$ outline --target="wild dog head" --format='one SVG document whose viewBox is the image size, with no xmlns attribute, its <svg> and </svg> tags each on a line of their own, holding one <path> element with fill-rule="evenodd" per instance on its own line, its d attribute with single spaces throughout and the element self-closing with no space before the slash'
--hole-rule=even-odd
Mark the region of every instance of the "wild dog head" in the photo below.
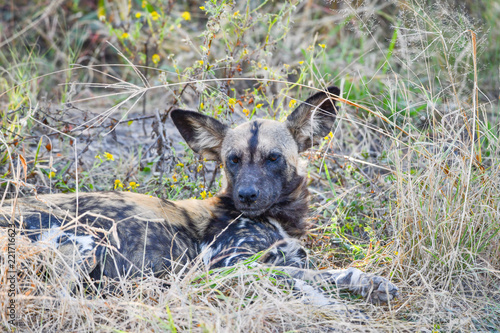
<svg viewBox="0 0 500 333">
<path fill-rule="evenodd" d="M 213 118 L 196 112 L 180 110 L 171 111 L 171 118 L 185 140 L 193 150 L 209 160 L 219 160 L 223 163 L 227 186 L 222 192 L 233 199 L 235 208 L 246 216 L 253 217 L 265 214 L 282 220 L 299 215 L 301 220 L 307 210 L 308 192 L 305 183 L 304 171 L 302 170 L 299 154 L 313 145 L 330 132 L 337 110 L 333 99 L 326 92 L 319 92 L 310 97 L 293 111 L 284 123 L 272 120 L 259 119 L 242 124 L 232 129 Z M 338 95 L 340 89 L 330 86 L 328 93 Z"/>
</svg>

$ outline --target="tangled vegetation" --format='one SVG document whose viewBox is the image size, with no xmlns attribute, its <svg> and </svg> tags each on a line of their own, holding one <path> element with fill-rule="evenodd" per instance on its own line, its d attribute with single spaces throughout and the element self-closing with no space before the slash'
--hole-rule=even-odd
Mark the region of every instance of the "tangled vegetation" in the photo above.
<svg viewBox="0 0 500 333">
<path fill-rule="evenodd" d="M 2 312 L 1 323 L 4 330 L 59 331 L 180 331 L 227 332 L 324 331 L 500 331 L 500 154 L 499 125 L 500 5 L 495 1 L 465 1 L 460 5 L 420 0 L 402 1 L 215 1 L 56 1 L 38 0 L 0 5 L 0 183 L 2 199 L 55 192 L 132 191 L 174 200 L 192 197 L 203 199 L 214 195 L 221 186 L 220 165 L 192 154 L 168 119 L 169 111 L 178 108 L 197 110 L 233 125 L 257 117 L 284 120 L 293 107 L 315 91 L 334 84 L 341 88 L 340 109 L 335 127 L 319 146 L 306 152 L 311 193 L 310 230 L 304 242 L 317 269 L 353 266 L 391 278 L 400 288 L 401 298 L 386 306 L 374 306 L 345 294 L 338 295 L 348 308 L 361 309 L 373 319 L 361 324 L 337 313 L 335 309 L 307 307 L 286 287 L 273 280 L 266 270 L 243 265 L 209 274 L 201 263 L 165 280 L 152 278 L 118 282 L 115 288 L 90 294 L 81 283 L 78 295 L 61 295 L 60 290 L 71 288 L 53 265 L 54 254 L 20 236 L 16 237 L 17 275 L 16 295 L 17 321 L 14 328 Z M 0 303 L 8 304 L 6 257 L 2 257 L 0 269 Z M 0 233 L 0 246 L 5 250 L 8 236 Z"/>
</svg>

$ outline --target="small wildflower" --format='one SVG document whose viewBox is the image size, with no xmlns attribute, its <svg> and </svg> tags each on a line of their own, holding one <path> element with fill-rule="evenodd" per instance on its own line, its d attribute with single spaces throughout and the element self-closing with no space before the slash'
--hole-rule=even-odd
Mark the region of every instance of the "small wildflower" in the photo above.
<svg viewBox="0 0 500 333">
<path fill-rule="evenodd" d="M 257 109 L 258 109 L 262 107 L 263 105 L 264 104 L 260 103 L 255 106 Z"/>
<path fill-rule="evenodd" d="M 173 182 L 177 182 L 178 181 L 177 176 L 175 173 L 172 177 Z"/>
<path fill-rule="evenodd" d="M 95 158 L 100 160 L 101 164 L 102 163 L 102 159 L 100 155 L 98 153 L 95 157 Z"/>
<path fill-rule="evenodd" d="M 246 108 L 245 108 L 242 110 L 244 114 L 248 117 L 250 113 L 250 110 Z"/>
<path fill-rule="evenodd" d="M 319 43 L 318 45 L 322 48 L 325 49 L 326 47 L 326 45 L 324 44 Z"/>
<path fill-rule="evenodd" d="M 202 170 L 203 166 L 202 164 L 199 164 L 197 168 L 197 172 L 200 172 Z"/>
<path fill-rule="evenodd" d="M 124 32 L 121 36 L 122 39 L 126 39 L 129 38 L 130 35 L 126 32 Z"/>
<path fill-rule="evenodd" d="M 111 154 L 107 152 L 106 153 L 105 151 L 104 156 L 107 160 L 111 160 L 114 161 L 114 156 Z"/>
<path fill-rule="evenodd" d="M 205 185 L 201 184 L 200 183 L 199 188 L 203 189 L 205 187 L 203 186 Z"/>
<path fill-rule="evenodd" d="M 202 198 L 202 199 L 206 199 L 207 195 L 207 194 L 206 190 L 205 190 L 200 193 L 200 194 Z"/>
<path fill-rule="evenodd" d="M 305 62 L 303 61 L 300 61 L 298 62 L 300 66 L 301 65 Z"/>
<path fill-rule="evenodd" d="M 203 60 L 199 60 L 198 63 L 201 67 L 204 63 L 204 61 Z"/>
<path fill-rule="evenodd" d="M 238 17 L 240 15 L 239 10 L 237 11 L 233 14 L 233 17 Z"/>
<path fill-rule="evenodd" d="M 188 176 L 186 175 L 185 174 L 183 178 L 185 179 L 188 179 Z"/>
<path fill-rule="evenodd" d="M 160 16 L 157 11 L 153 11 L 152 13 L 151 11 L 151 16 L 153 20 L 157 20 L 161 17 Z"/>
<path fill-rule="evenodd" d="M 142 15 L 140 12 L 137 12 L 135 16 L 138 20 Z"/>
<path fill-rule="evenodd" d="M 160 56 L 158 54 L 154 54 L 152 57 L 152 60 L 154 64 L 157 64 L 160 60 Z"/>
<path fill-rule="evenodd" d="M 147 1 L 143 0 L 142 3 L 142 8 L 145 8 L 147 5 Z"/>
<path fill-rule="evenodd" d="M 397 255 L 398 255 L 398 251 L 394 251 L 394 254 Z"/>
<path fill-rule="evenodd" d="M 204 108 L 204 104 L 202 101 L 200 104 L 200 109 L 203 110 Z"/>
<path fill-rule="evenodd" d="M 229 105 L 233 107 L 236 103 L 236 99 L 234 98 L 229 98 L 228 103 Z"/>
<path fill-rule="evenodd" d="M 186 11 L 182 13 L 181 16 L 184 20 L 188 21 L 191 20 L 191 14 L 188 12 Z"/>
<path fill-rule="evenodd" d="M 292 99 L 289 103 L 289 108 L 293 108 L 297 102 L 295 99 Z"/>
<path fill-rule="evenodd" d="M 184 167 L 184 164 L 182 163 L 177 163 L 176 166 L 183 167 Z"/>
<path fill-rule="evenodd" d="M 204 6 L 200 6 L 199 8 L 204 11 L 205 9 L 205 7 Z"/>
<path fill-rule="evenodd" d="M 210 192 L 208 192 L 208 197 L 213 197 L 213 194 Z"/>
<path fill-rule="evenodd" d="M 266 66 L 265 65 L 264 70 L 268 70 L 268 67 Z"/>
<path fill-rule="evenodd" d="M 135 182 L 130 182 L 129 184 L 129 188 L 134 189 L 135 189 L 141 185 Z"/>
<path fill-rule="evenodd" d="M 114 189 L 121 188 L 123 188 L 123 183 L 118 179 L 116 179 L 114 183 Z"/>
<path fill-rule="evenodd" d="M 173 184 L 169 186 L 172 188 L 175 188 L 175 185 Z"/>
<path fill-rule="evenodd" d="M 48 176 L 49 180 L 50 179 L 52 178 L 55 177 L 56 173 L 55 175 L 55 172 L 51 171 Z"/>
</svg>

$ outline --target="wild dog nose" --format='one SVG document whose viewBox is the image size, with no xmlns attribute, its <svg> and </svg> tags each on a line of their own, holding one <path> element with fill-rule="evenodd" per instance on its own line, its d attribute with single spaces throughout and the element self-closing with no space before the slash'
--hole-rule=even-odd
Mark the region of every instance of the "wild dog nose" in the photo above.
<svg viewBox="0 0 500 333">
<path fill-rule="evenodd" d="M 238 192 L 239 200 L 243 203 L 250 204 L 257 200 L 257 199 L 259 195 L 259 190 L 254 186 L 247 186 L 249 187 L 240 188 Z"/>
</svg>

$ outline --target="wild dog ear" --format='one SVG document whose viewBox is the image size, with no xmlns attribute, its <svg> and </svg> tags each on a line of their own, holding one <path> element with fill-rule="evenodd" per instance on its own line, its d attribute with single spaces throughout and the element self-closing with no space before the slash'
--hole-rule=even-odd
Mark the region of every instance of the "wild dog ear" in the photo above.
<svg viewBox="0 0 500 333">
<path fill-rule="evenodd" d="M 334 122 L 337 109 L 335 102 L 328 94 L 322 91 L 315 94 L 310 97 L 304 102 L 299 105 L 288 117 L 286 121 L 287 127 L 296 141 L 300 152 L 304 151 L 329 133 Z M 339 96 L 340 90 L 336 87 L 332 86 L 326 89 L 329 93 Z"/>
<path fill-rule="evenodd" d="M 220 158 L 221 145 L 227 131 L 228 127 L 211 117 L 196 112 L 177 109 L 170 112 L 171 118 L 182 136 L 193 151 L 200 154 L 208 160 L 219 160 Z"/>
</svg>

